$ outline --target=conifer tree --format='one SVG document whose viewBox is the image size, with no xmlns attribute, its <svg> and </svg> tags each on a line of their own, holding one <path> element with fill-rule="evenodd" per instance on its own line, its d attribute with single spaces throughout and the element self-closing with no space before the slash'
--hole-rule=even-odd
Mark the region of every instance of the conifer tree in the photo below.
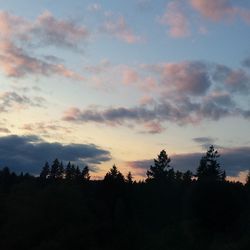
<svg viewBox="0 0 250 250">
<path fill-rule="evenodd" d="M 82 171 L 81 174 L 81 178 L 82 176 L 83 181 L 89 181 L 90 179 L 89 169 L 88 166 L 85 166 Z"/>
<path fill-rule="evenodd" d="M 226 177 L 226 175 L 225 171 L 221 170 L 220 163 L 219 165 L 218 159 L 220 156 L 217 150 L 216 151 L 214 147 L 212 144 L 204 156 L 201 158 L 199 167 L 197 169 L 196 175 L 198 179 L 199 180 L 218 181 L 224 181 Z"/>
<path fill-rule="evenodd" d="M 45 179 L 47 179 L 49 177 L 50 173 L 50 167 L 48 162 L 46 162 L 43 168 L 42 169 L 42 170 L 40 174 L 40 178 Z"/>
<path fill-rule="evenodd" d="M 164 181 L 168 179 L 173 179 L 174 177 L 174 172 L 170 165 L 168 164 L 172 161 L 171 160 L 168 156 L 165 150 L 162 150 L 158 156 L 158 158 L 156 159 L 154 159 L 154 165 L 152 166 L 150 166 L 150 170 L 147 171 L 147 179 L 146 181 L 154 180 L 155 181 Z"/>
</svg>

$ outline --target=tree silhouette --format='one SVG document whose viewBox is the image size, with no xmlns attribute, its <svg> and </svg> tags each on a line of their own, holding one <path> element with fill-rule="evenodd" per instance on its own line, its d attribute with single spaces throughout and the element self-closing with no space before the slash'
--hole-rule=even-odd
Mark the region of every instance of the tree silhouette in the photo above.
<svg viewBox="0 0 250 250">
<path fill-rule="evenodd" d="M 47 161 L 42 169 L 41 173 L 40 174 L 40 178 L 43 179 L 47 179 L 50 175 L 50 167 L 48 162 Z"/>
<path fill-rule="evenodd" d="M 196 175 L 198 179 L 199 180 L 218 181 L 224 181 L 226 177 L 226 175 L 225 171 L 221 170 L 220 165 L 218 162 L 218 158 L 220 157 L 217 150 L 215 150 L 213 145 L 212 144 L 208 150 L 207 149 L 206 155 L 201 158 L 199 167 L 197 169 Z"/>
<path fill-rule="evenodd" d="M 65 178 L 67 181 L 71 181 L 73 178 L 74 172 L 73 174 L 73 169 L 71 163 L 72 162 L 68 162 L 68 163 L 65 169 Z"/>
<path fill-rule="evenodd" d="M 171 160 L 168 156 L 165 150 L 162 150 L 158 156 L 158 158 L 156 159 L 154 159 L 154 166 L 150 166 L 150 170 L 147 171 L 147 179 L 146 181 L 154 180 L 157 181 L 164 181 L 170 178 L 174 177 L 174 173 L 172 168 L 171 168 L 169 164 L 171 161 Z"/>
<path fill-rule="evenodd" d="M 126 177 L 126 181 L 125 179 L 126 183 L 131 184 L 133 183 L 133 177 L 131 172 L 129 171 Z"/>
<path fill-rule="evenodd" d="M 55 159 L 52 164 L 51 166 L 50 177 L 52 179 L 62 179 L 63 177 L 63 167 L 62 163 L 60 163 L 58 159 Z"/>
<path fill-rule="evenodd" d="M 104 178 L 104 182 L 109 183 L 117 184 L 120 183 L 124 183 L 125 179 L 121 172 L 119 171 L 118 170 L 116 166 L 114 164 L 113 166 L 110 170 L 105 176 Z"/>
<path fill-rule="evenodd" d="M 81 179 L 84 181 L 89 181 L 90 179 L 89 169 L 88 166 L 85 166 L 82 171 L 81 174 Z"/>
<path fill-rule="evenodd" d="M 250 187 L 250 170 L 249 169 L 246 179 L 246 183 L 244 184 L 248 187 Z"/>
<path fill-rule="evenodd" d="M 182 179 L 183 177 L 183 182 L 186 184 L 190 184 L 192 181 L 193 173 L 189 170 L 188 170 L 184 173 L 183 174 Z"/>
</svg>

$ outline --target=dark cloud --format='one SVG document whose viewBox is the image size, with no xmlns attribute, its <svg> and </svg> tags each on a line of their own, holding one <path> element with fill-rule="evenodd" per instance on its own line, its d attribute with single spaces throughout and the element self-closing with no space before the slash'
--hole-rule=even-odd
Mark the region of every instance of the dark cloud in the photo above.
<svg viewBox="0 0 250 250">
<path fill-rule="evenodd" d="M 219 65 L 215 65 L 215 69 L 212 75 L 213 80 L 218 83 L 223 85 L 224 88 L 232 93 L 238 93 L 245 94 L 249 92 L 250 88 L 250 76 L 245 70 L 241 69 L 234 69 L 227 67 L 228 66 L 217 64 Z"/>
<path fill-rule="evenodd" d="M 159 103 L 155 102 L 149 105 L 141 105 L 130 108 L 120 107 L 114 108 L 112 107 L 104 109 L 99 109 L 91 107 L 86 109 L 81 110 L 77 108 L 71 108 L 65 111 L 63 118 L 63 120 L 73 122 L 80 122 L 84 123 L 88 122 L 92 122 L 114 126 L 121 125 L 127 126 L 129 124 L 141 124 L 149 128 L 153 124 L 155 129 L 158 125 L 158 129 L 148 130 L 150 131 L 154 131 L 154 133 L 161 132 L 164 130 L 162 123 L 167 122 L 175 123 L 181 125 L 197 123 L 206 119 L 211 120 L 218 120 L 224 117 L 239 115 L 243 117 L 247 117 L 247 112 L 237 107 L 233 100 L 231 98 L 229 94 L 219 93 L 213 93 L 198 101 L 194 101 L 187 97 L 181 98 L 175 102 L 163 100 Z"/>
<path fill-rule="evenodd" d="M 196 141 L 195 142 L 203 144 L 203 143 L 212 144 L 214 143 L 214 139 L 210 137 L 197 137 L 192 139 L 194 140 L 192 141 Z"/>
<path fill-rule="evenodd" d="M 219 161 L 221 165 L 222 169 L 226 170 L 227 175 L 230 176 L 236 177 L 239 173 L 243 171 L 250 170 L 250 147 L 238 147 L 236 148 L 220 148 L 219 151 L 220 156 Z M 196 153 L 182 154 L 178 154 L 170 156 L 171 160 L 171 166 L 176 170 L 184 171 L 191 170 L 194 174 L 199 164 L 201 157 L 206 153 L 194 152 Z M 149 160 L 145 160 L 129 162 L 128 161 L 128 165 L 134 169 L 136 173 L 139 173 L 140 175 L 145 177 L 146 172 L 153 163 L 153 159 Z M 204 141 L 208 138 L 195 138 L 199 141 Z"/>
<path fill-rule="evenodd" d="M 83 167 L 84 164 L 95 165 L 101 164 L 103 162 L 110 160 L 110 152 L 106 150 L 102 149 L 97 146 L 93 144 L 69 144 L 65 145 L 60 143 L 51 143 L 44 141 L 37 136 L 25 136 L 9 135 L 11 136 L 0 137 L 0 166 L 9 166 L 13 170 L 17 172 L 29 172 L 35 174 L 39 173 L 45 161 L 49 161 L 50 162 L 57 158 L 63 161 L 68 161 L 75 162 Z"/>
<path fill-rule="evenodd" d="M 250 57 L 245 58 L 242 62 L 242 65 L 247 68 L 250 68 Z"/>
</svg>

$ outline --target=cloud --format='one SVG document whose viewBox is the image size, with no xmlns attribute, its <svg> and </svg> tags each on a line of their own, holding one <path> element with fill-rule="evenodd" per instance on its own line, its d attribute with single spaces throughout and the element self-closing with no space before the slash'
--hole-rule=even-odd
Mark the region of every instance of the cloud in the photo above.
<svg viewBox="0 0 250 250">
<path fill-rule="evenodd" d="M 249 9 L 245 9 L 236 5 L 233 5 L 233 2 L 230 0 L 208 0 L 210 1 L 204 0 L 190 0 L 190 2 L 191 6 L 203 16 L 211 20 L 215 21 L 219 21 L 225 18 L 233 18 L 238 16 L 244 20 L 245 22 L 249 23 L 250 19 L 250 11 Z"/>
<path fill-rule="evenodd" d="M 212 145 L 216 146 L 214 147 L 219 147 L 216 145 L 215 144 L 216 139 L 215 138 L 207 137 L 195 137 L 197 138 L 193 138 L 193 141 L 201 145 L 201 146 L 204 150 L 208 148 Z"/>
<path fill-rule="evenodd" d="M 92 3 L 94 4 L 90 4 L 87 8 L 88 11 L 93 12 L 97 12 L 101 10 L 102 8 L 102 6 L 101 5 L 97 3 Z"/>
<path fill-rule="evenodd" d="M 230 92 L 235 93 L 247 94 L 250 90 L 250 77 L 249 73 L 248 73 L 242 69 L 232 69 L 224 65 L 219 64 L 215 66 L 215 69 L 212 76 L 214 80 L 218 82 L 223 84 L 225 88 L 229 90 Z"/>
<path fill-rule="evenodd" d="M 62 119 L 69 122 L 85 123 L 92 122 L 112 126 L 130 126 L 135 124 L 144 126 L 148 132 L 160 132 L 164 131 L 163 122 L 170 122 L 181 125 L 192 124 L 200 122 L 206 119 L 211 120 L 217 120 L 224 117 L 240 115 L 247 118 L 247 111 L 239 109 L 231 99 L 230 95 L 221 93 L 213 93 L 198 101 L 200 102 L 194 102 L 189 99 L 191 98 L 184 98 L 176 100 L 175 102 L 164 100 L 160 102 L 155 102 L 144 105 L 135 106 L 130 108 L 122 107 L 111 107 L 103 109 L 92 107 L 81 110 L 79 108 L 73 107 L 66 110 Z"/>
<path fill-rule="evenodd" d="M 6 128 L 0 127 L 0 133 L 10 133 L 11 131 L 10 130 Z"/>
<path fill-rule="evenodd" d="M 172 63 L 168 62 L 149 65 L 139 65 L 132 67 L 125 65 L 114 66 L 101 64 L 96 67 L 91 67 L 91 70 L 102 76 L 103 70 L 106 75 L 113 77 L 108 81 L 105 77 L 101 80 L 109 82 L 115 81 L 132 90 L 136 87 L 140 90 L 138 104 L 129 106 L 97 107 L 91 106 L 83 108 L 75 107 L 68 108 L 64 113 L 63 120 L 70 122 L 84 123 L 91 122 L 112 126 L 127 126 L 134 127 L 139 126 L 143 127 L 143 132 L 154 133 L 160 133 L 164 131 L 164 123 L 168 122 L 180 125 L 197 124 L 206 120 L 216 121 L 226 117 L 240 117 L 248 119 L 250 110 L 246 108 L 250 85 L 250 75 L 242 68 L 236 69 L 223 65 L 198 61 L 183 61 L 185 62 Z M 238 97 L 243 97 L 240 103 Z"/>
<path fill-rule="evenodd" d="M 46 100 L 42 97 L 29 97 L 25 95 L 21 95 L 13 91 L 8 91 L 0 93 L 0 113 L 3 112 L 8 112 L 10 109 L 15 108 L 19 108 L 17 109 L 29 107 L 30 106 L 37 107 L 41 107 L 44 105 L 45 101 Z"/>
<path fill-rule="evenodd" d="M 214 143 L 214 139 L 210 137 L 195 137 L 197 138 L 193 138 L 193 141 L 198 143 L 202 143 L 203 145 L 203 143 L 210 144 L 210 145 Z"/>
<path fill-rule="evenodd" d="M 49 122 L 26 123 L 22 126 L 21 125 L 21 129 L 32 134 L 38 134 L 43 137 L 50 138 L 64 138 L 65 134 L 68 134 L 72 132 L 71 128 L 64 126 L 60 125 L 60 122 L 54 121 L 47 121 Z"/>
<path fill-rule="evenodd" d="M 6 12 L 0 12 L 0 26 L 1 30 L 0 41 L 0 65 L 2 70 L 7 76 L 19 78 L 29 75 L 36 75 L 49 76 L 53 74 L 76 80 L 83 80 L 82 76 L 71 70 L 62 64 L 54 61 L 48 60 L 48 58 L 40 58 L 34 54 L 35 48 L 43 46 L 54 46 L 58 48 L 77 48 L 77 44 L 81 41 L 87 39 L 88 33 L 84 27 L 79 27 L 71 21 L 59 20 L 54 17 L 49 12 L 45 12 L 41 15 L 33 22 L 29 20 L 16 16 L 10 14 Z"/>
<path fill-rule="evenodd" d="M 67 121 L 90 122 L 102 123 L 106 123 L 113 126 L 117 125 L 121 125 L 125 122 L 128 121 L 139 121 L 137 122 L 149 121 L 156 118 L 156 114 L 153 110 L 149 110 L 142 108 L 144 107 L 126 108 L 122 107 L 114 108 L 108 108 L 104 110 L 99 110 L 95 108 L 91 108 L 84 110 L 80 111 L 82 110 L 73 107 L 67 110 L 66 110 L 64 115 L 63 120 Z"/>
<path fill-rule="evenodd" d="M 93 165 L 98 165 L 105 161 L 109 161 L 111 156 L 109 151 L 102 149 L 97 146 L 93 144 L 71 144 L 51 143 L 44 141 L 37 136 L 27 136 L 9 135 L 11 136 L 0 137 L 0 162 L 1 166 L 9 166 L 13 171 L 20 172 L 22 171 L 37 174 L 40 172 L 41 168 L 46 161 L 52 162 L 56 157 L 60 160 L 67 162 L 68 161 L 74 162 L 82 166 L 86 164 Z"/>
<path fill-rule="evenodd" d="M 31 26 L 30 31 L 31 35 L 34 40 L 38 40 L 38 45 L 51 46 L 61 47 L 66 48 L 76 49 L 80 41 L 85 41 L 89 36 L 89 31 L 83 26 L 77 26 L 73 21 L 56 19 L 50 12 L 46 11 L 39 16 Z"/>
<path fill-rule="evenodd" d="M 163 132 L 164 130 L 165 132 L 165 128 L 158 122 L 152 121 L 153 122 L 148 122 L 144 123 L 144 127 L 146 131 L 144 132 L 151 134 L 158 134 Z"/>
<path fill-rule="evenodd" d="M 250 57 L 245 58 L 242 62 L 242 65 L 247 68 L 250 68 Z"/>
<path fill-rule="evenodd" d="M 180 3 L 175 1 L 172 1 L 168 3 L 167 8 L 164 14 L 160 19 L 160 23 L 161 23 L 168 26 L 169 28 L 169 35 L 172 37 L 179 38 L 186 37 L 190 35 L 190 27 L 189 21 Z"/>
<path fill-rule="evenodd" d="M 127 67 L 127 68 L 124 69 L 122 73 L 122 79 L 123 83 L 127 85 L 135 83 L 139 80 L 139 77 L 136 71 L 132 69 Z"/>
<path fill-rule="evenodd" d="M 129 44 L 137 43 L 141 41 L 141 37 L 137 36 L 127 24 L 125 18 L 122 16 L 117 16 L 112 13 L 110 13 L 107 17 L 106 15 L 106 19 L 101 27 L 101 31 L 105 33 L 113 36 L 120 40 L 121 40 Z"/>
<path fill-rule="evenodd" d="M 170 92 L 174 91 L 175 92 L 194 95 L 204 95 L 211 85 L 212 84 L 210 80 L 209 75 L 208 68 L 206 64 L 202 62 L 186 62 L 174 63 L 166 63 L 159 66 L 160 73 L 162 78 L 162 83 L 165 87 L 165 91 Z"/>
<path fill-rule="evenodd" d="M 237 177 L 240 173 L 244 171 L 249 170 L 250 154 L 250 147 L 237 147 L 235 148 L 220 148 L 219 151 L 220 156 L 219 161 L 221 165 L 221 168 L 225 170 L 228 176 Z M 197 152 L 186 154 L 180 154 L 170 155 L 171 161 L 170 165 L 176 170 L 184 172 L 190 170 L 195 174 L 196 170 L 199 165 L 200 159 L 206 153 Z M 127 162 L 128 166 L 130 166 L 138 174 L 145 177 L 146 172 L 153 163 L 153 159 L 146 159 L 144 160 L 140 160 L 131 162 Z"/>
</svg>

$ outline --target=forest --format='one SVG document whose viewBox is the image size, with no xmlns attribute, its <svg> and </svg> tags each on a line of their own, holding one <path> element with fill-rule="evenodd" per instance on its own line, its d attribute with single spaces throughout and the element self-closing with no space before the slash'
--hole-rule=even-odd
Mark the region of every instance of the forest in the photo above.
<svg viewBox="0 0 250 250">
<path fill-rule="evenodd" d="M 134 181 L 132 173 L 122 174 L 115 165 L 108 171 L 102 180 L 92 180 L 90 174 L 89 167 L 80 168 L 69 162 L 66 166 L 57 158 L 51 163 L 46 162 L 38 177 L 28 173 L 15 174 L 7 166 L 0 169 L 0 249 L 7 250 L 62 250 L 66 249 L 107 250 L 190 250 L 237 250 L 250 249 L 250 174 L 245 183 L 228 181 L 225 172 L 220 165 L 218 160 L 220 155 L 213 145 L 207 151 L 197 164 L 197 168 L 195 174 L 190 171 L 183 172 L 177 171 L 171 167 L 171 160 L 166 151 L 162 150 L 148 169 L 146 173 L 147 178 L 143 181 Z"/>
</svg>

